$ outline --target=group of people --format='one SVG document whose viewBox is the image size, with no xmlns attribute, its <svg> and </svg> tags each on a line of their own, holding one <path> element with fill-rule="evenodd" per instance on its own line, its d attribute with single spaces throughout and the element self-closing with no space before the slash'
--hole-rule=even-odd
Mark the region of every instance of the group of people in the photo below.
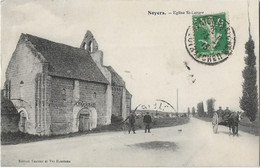
<svg viewBox="0 0 260 168">
<path fill-rule="evenodd" d="M 227 120 L 231 112 L 227 106 L 225 110 L 222 110 L 222 107 L 218 107 L 220 108 L 216 111 L 219 116 L 224 120 Z"/>
<path fill-rule="evenodd" d="M 124 120 L 125 123 L 128 119 L 129 126 L 128 124 L 128 131 L 130 135 L 131 129 L 135 135 L 136 134 L 135 131 L 135 123 L 136 121 L 134 112 L 129 113 L 131 114 Z M 145 133 L 147 133 L 147 130 L 149 134 L 150 132 L 152 120 L 152 118 L 149 114 L 149 113 L 148 111 L 144 117 L 143 116 L 143 121 L 145 128 Z"/>
<path fill-rule="evenodd" d="M 219 117 L 220 116 L 222 120 L 223 121 L 227 121 L 231 116 L 232 118 L 232 116 L 234 112 L 233 112 L 230 110 L 229 109 L 227 106 L 225 110 L 222 110 L 222 107 L 218 107 L 220 108 L 216 111 Z M 240 112 L 235 112 L 238 113 Z"/>
</svg>

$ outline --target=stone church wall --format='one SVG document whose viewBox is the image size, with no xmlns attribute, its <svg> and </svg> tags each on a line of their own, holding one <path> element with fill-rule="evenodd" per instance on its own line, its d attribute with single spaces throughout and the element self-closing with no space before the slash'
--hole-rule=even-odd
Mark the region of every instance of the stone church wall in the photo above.
<svg viewBox="0 0 260 168">
<path fill-rule="evenodd" d="M 80 101 L 86 102 L 89 103 L 94 103 L 98 115 L 97 122 L 98 125 L 102 125 L 106 124 L 106 94 L 105 96 L 106 90 L 106 85 L 97 83 L 88 82 L 80 81 L 79 87 L 80 85 Z"/>
<path fill-rule="evenodd" d="M 123 87 L 120 87 L 112 86 L 112 91 L 113 99 L 112 114 L 114 114 L 114 115 L 123 117 L 122 114 L 122 109 L 123 109 L 122 105 L 123 91 Z"/>
<path fill-rule="evenodd" d="M 126 116 L 128 116 L 130 114 L 131 110 L 131 97 L 130 96 L 126 96 Z"/>
<path fill-rule="evenodd" d="M 91 54 L 92 58 L 102 73 L 106 78 L 109 82 L 110 83 L 111 83 L 111 74 L 109 70 L 103 65 L 103 52 L 99 50 L 96 51 L 92 53 Z M 111 123 L 112 107 L 112 88 L 111 84 L 110 84 L 107 86 L 106 93 L 106 120 L 105 124 L 109 124 Z"/>
<path fill-rule="evenodd" d="M 83 81 L 79 81 L 75 83 L 75 80 L 64 78 L 52 77 L 51 92 L 51 101 L 50 99 L 51 104 L 50 108 L 51 114 L 51 120 L 52 124 L 51 129 L 53 134 L 61 134 L 78 131 L 73 129 L 75 121 L 73 121 L 77 115 L 73 114 L 73 109 L 76 104 L 84 104 L 91 107 L 94 106 L 97 112 L 97 125 L 104 125 L 106 121 L 105 95 L 106 89 L 106 85 L 90 82 Z M 78 113 L 80 111 L 74 111 L 74 113 Z M 78 87 L 80 88 L 75 88 L 75 86 Z"/>
<path fill-rule="evenodd" d="M 72 115 L 73 105 L 72 106 L 73 100 L 73 80 L 64 78 L 52 77 L 51 84 L 51 91 L 50 104 L 51 124 L 51 130 L 52 134 L 62 134 L 71 132 Z"/>
<path fill-rule="evenodd" d="M 41 57 L 39 53 L 32 53 L 34 52 L 33 48 L 29 42 L 23 39 L 19 41 L 7 68 L 6 73 L 6 83 L 10 83 L 10 90 L 6 90 L 6 94 L 10 93 L 10 100 L 13 101 L 16 108 L 19 113 L 19 109 L 24 108 L 28 116 L 28 119 L 25 124 L 26 126 L 26 132 L 32 134 L 36 134 L 35 125 L 35 78 L 36 74 L 43 72 L 43 67 L 39 57 Z"/>
</svg>

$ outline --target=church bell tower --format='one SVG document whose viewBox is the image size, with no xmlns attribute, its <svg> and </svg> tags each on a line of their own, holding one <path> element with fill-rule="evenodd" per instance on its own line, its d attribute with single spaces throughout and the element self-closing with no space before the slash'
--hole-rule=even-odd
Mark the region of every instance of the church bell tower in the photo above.
<svg viewBox="0 0 260 168">
<path fill-rule="evenodd" d="M 93 34 L 88 30 L 85 35 L 83 40 L 80 46 L 80 48 L 81 48 L 90 52 L 90 53 L 94 53 L 94 52 L 98 51 L 98 44 L 94 38 Z"/>
</svg>

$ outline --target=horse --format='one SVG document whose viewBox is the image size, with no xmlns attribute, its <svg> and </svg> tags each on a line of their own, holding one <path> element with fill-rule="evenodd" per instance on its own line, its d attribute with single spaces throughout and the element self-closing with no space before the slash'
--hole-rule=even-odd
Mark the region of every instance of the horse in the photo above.
<svg viewBox="0 0 260 168">
<path fill-rule="evenodd" d="M 238 125 L 239 121 L 243 118 L 241 117 L 242 113 L 240 112 L 231 112 L 227 118 L 228 119 L 224 121 L 219 123 L 219 125 L 221 125 L 228 126 L 229 128 L 229 135 L 231 135 L 231 132 L 232 130 L 233 136 L 237 135 L 238 137 Z"/>
</svg>

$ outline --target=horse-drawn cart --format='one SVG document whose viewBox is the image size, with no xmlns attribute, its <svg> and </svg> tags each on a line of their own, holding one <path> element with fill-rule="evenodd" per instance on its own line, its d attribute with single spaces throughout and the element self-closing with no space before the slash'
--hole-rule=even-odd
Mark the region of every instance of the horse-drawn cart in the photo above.
<svg viewBox="0 0 260 168">
<path fill-rule="evenodd" d="M 218 132 L 218 127 L 219 125 L 228 126 L 229 128 L 229 132 L 230 134 L 232 129 L 233 136 L 234 135 L 238 133 L 238 123 L 240 119 L 240 114 L 234 113 L 236 112 L 231 113 L 227 116 L 225 117 L 219 115 L 216 111 L 213 115 L 212 120 L 213 132 L 216 133 Z"/>
</svg>

